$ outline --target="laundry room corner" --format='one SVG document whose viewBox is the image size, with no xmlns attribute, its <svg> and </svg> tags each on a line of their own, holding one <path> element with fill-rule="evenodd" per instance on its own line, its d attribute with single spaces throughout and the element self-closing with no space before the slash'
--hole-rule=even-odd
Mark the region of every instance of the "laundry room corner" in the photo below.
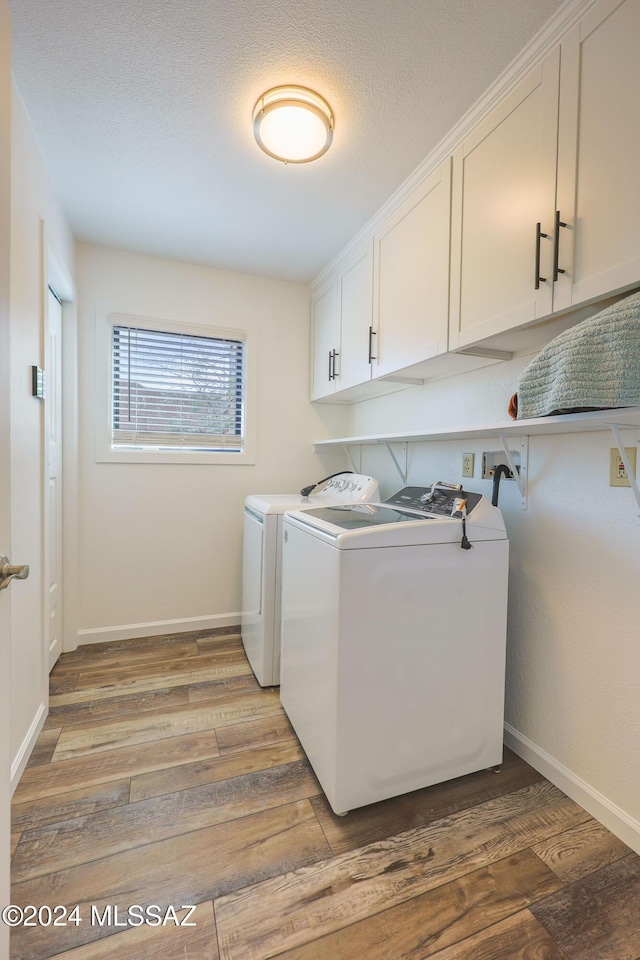
<svg viewBox="0 0 640 960">
<path fill-rule="evenodd" d="M 309 438 L 340 434 L 346 428 L 347 408 L 336 405 L 312 405 L 308 398 L 309 333 L 308 328 L 309 294 L 306 285 L 178 262 L 80 243 L 77 247 L 79 302 L 80 492 L 79 499 L 80 533 L 79 556 L 80 578 L 79 642 L 83 643 L 227 626 L 240 623 L 243 503 L 248 493 L 281 491 L 284 480 L 292 490 L 344 466 L 344 454 L 315 456 Z M 98 365 L 108 363 L 108 357 L 97 355 L 96 328 L 111 312 L 139 318 L 242 330 L 254 327 L 259 357 L 252 411 L 256 430 L 253 463 L 208 463 L 98 462 L 95 426 L 108 420 L 108 398 L 96 390 Z"/>
<path fill-rule="evenodd" d="M 610 431 L 529 437 L 527 509 L 514 482 L 502 480 L 499 501 L 511 547 L 510 562 L 505 714 L 507 743 L 636 850 L 640 850 L 640 805 L 634 775 L 640 765 L 640 721 L 638 717 L 636 679 L 640 671 L 640 651 L 637 644 L 637 585 L 640 574 L 640 517 L 631 489 L 609 487 Z M 527 354 L 496 365 L 352 405 L 347 436 L 444 429 L 459 430 L 507 421 L 507 403 L 532 355 Z M 462 454 L 475 453 L 474 477 L 464 480 L 465 488 L 490 495 L 491 481 L 480 478 L 483 451 L 496 449 L 495 440 L 477 439 L 408 444 L 408 483 L 429 483 L 439 478 L 462 482 Z M 389 496 L 403 484 L 383 444 L 361 446 L 362 468 L 379 478 L 383 496 Z"/>
</svg>

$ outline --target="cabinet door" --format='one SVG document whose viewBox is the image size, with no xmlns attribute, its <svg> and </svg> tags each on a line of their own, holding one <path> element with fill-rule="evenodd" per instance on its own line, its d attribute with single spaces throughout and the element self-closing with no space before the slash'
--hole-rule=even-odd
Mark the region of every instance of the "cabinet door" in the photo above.
<svg viewBox="0 0 640 960">
<path fill-rule="evenodd" d="M 640 3 L 636 0 L 602 0 L 594 5 L 562 44 L 559 157 L 558 164 L 558 209 L 567 229 L 560 229 L 559 266 L 567 272 L 559 275 L 556 287 L 556 310 L 640 283 L 640 175 L 638 165 L 640 154 L 640 63 L 638 44 L 640 37 Z"/>
<path fill-rule="evenodd" d="M 351 258 L 340 268 L 338 278 L 338 288 L 340 308 L 341 340 L 340 356 L 337 365 L 339 376 L 339 388 L 344 389 L 370 380 L 372 367 L 370 356 L 374 352 L 375 337 L 373 333 L 373 239 L 361 246 Z"/>
<path fill-rule="evenodd" d="M 417 188 L 374 235 L 374 302 L 376 338 L 374 376 L 384 376 L 399 372 L 406 367 L 447 351 L 451 176 L 451 163 L 448 159 L 436 172 Z"/>
<path fill-rule="evenodd" d="M 337 284 L 337 275 L 334 275 L 312 294 L 311 309 L 312 343 L 312 371 L 311 400 L 318 399 L 334 393 L 336 389 L 335 362 L 332 358 L 333 351 L 339 352 Z"/>
<path fill-rule="evenodd" d="M 552 313 L 553 285 L 551 281 L 556 170 L 559 79 L 559 51 L 558 47 L 524 79 L 467 138 L 454 154 L 452 220 L 452 264 L 450 348 L 464 347 L 492 335 L 526 324 Z M 541 281 L 536 285 L 536 223 L 547 236 L 539 240 Z"/>
</svg>

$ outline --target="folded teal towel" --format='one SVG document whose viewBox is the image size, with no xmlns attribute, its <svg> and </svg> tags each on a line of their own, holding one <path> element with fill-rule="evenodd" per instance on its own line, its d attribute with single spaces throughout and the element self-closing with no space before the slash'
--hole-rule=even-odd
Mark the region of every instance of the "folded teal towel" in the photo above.
<svg viewBox="0 0 640 960">
<path fill-rule="evenodd" d="M 616 303 L 566 331 L 550 342 L 523 372 L 518 385 L 518 419 L 547 416 L 553 413 L 574 412 L 578 409 L 596 409 L 640 405 L 640 293 L 636 293 Z"/>
</svg>

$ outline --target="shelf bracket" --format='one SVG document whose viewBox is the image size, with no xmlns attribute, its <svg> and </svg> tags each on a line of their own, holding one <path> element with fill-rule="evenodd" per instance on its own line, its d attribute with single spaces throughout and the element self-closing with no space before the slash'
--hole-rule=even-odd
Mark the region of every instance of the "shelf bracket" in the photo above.
<svg viewBox="0 0 640 960">
<path fill-rule="evenodd" d="M 522 500 L 522 509 L 526 509 L 527 505 L 527 486 L 528 464 L 528 436 L 523 436 L 519 438 L 519 443 L 521 451 L 521 463 L 519 471 L 513 461 L 509 447 L 509 438 L 502 433 L 498 433 L 499 439 L 503 447 L 508 466 L 517 484 Z"/>
<path fill-rule="evenodd" d="M 343 450 L 347 457 L 350 466 L 354 473 L 359 474 L 363 471 L 361 469 L 362 453 L 362 446 L 359 447 L 360 453 L 360 465 L 356 464 L 351 454 L 349 446 L 345 444 L 343 446 Z"/>
<path fill-rule="evenodd" d="M 408 442 L 403 443 L 404 449 L 404 459 L 405 461 L 404 470 L 401 466 L 393 450 L 389 441 L 383 441 L 400 477 L 402 481 L 403 485 L 407 486 L 408 464 Z"/>
<path fill-rule="evenodd" d="M 640 490 L 637 478 L 628 459 L 624 443 L 619 431 L 619 426 L 611 422 L 609 425 L 620 454 L 621 459 L 624 464 L 625 470 L 629 479 L 638 507 L 640 507 Z"/>
</svg>

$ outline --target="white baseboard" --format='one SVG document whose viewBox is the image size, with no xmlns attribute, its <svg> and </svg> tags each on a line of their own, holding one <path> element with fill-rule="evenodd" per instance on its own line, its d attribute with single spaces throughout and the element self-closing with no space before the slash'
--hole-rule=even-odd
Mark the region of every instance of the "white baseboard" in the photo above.
<svg viewBox="0 0 640 960">
<path fill-rule="evenodd" d="M 13 795 L 22 774 L 25 768 L 37 739 L 46 719 L 48 711 L 45 704 L 40 704 L 37 712 L 11 766 L 11 795 Z"/>
<path fill-rule="evenodd" d="M 509 748 L 532 766 L 636 852 L 640 854 L 640 823 L 593 787 L 508 724 L 504 723 L 504 742 Z"/>
<path fill-rule="evenodd" d="M 156 621 L 107 627 L 80 629 L 77 634 L 77 645 L 89 644 L 119 640 L 125 640 L 203 630 L 213 630 L 239 625 L 241 617 L 241 613 L 233 613 L 160 621 Z"/>
</svg>

